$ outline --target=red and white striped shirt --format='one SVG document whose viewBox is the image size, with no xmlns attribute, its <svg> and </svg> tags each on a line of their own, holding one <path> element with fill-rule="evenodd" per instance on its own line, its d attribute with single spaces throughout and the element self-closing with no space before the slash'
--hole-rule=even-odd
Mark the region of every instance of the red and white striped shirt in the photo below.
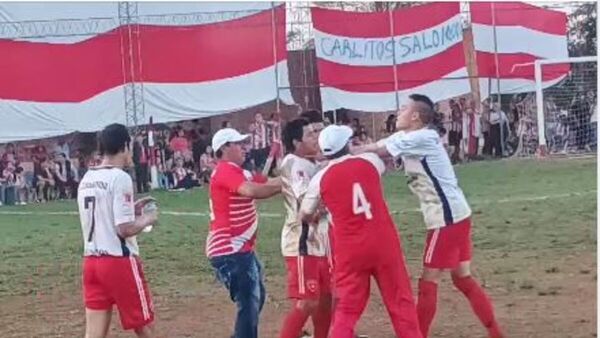
<svg viewBox="0 0 600 338">
<path fill-rule="evenodd" d="M 255 122 L 253 124 L 252 131 L 251 136 L 252 134 L 252 145 L 253 149 L 264 149 L 270 145 L 270 141 L 268 137 L 268 128 L 266 122 L 260 122 L 262 123 Z"/>
<path fill-rule="evenodd" d="M 206 254 L 209 258 L 243 252 L 249 252 L 254 250 L 258 223 L 258 218 L 254 199 L 238 195 L 237 191 L 244 182 L 253 180 L 251 174 L 232 162 L 219 161 L 212 175 L 210 182 L 209 198 L 211 223 L 206 244 Z"/>
</svg>

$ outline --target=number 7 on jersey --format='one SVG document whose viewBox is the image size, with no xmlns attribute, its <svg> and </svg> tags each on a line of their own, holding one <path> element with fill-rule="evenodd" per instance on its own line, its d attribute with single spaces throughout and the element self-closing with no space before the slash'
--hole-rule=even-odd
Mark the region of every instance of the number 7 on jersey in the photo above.
<svg viewBox="0 0 600 338">
<path fill-rule="evenodd" d="M 354 183 L 352 191 L 353 199 L 352 197 L 353 209 L 353 213 L 356 215 L 363 214 L 364 212 L 366 220 L 371 220 L 373 217 L 371 211 L 371 205 L 367 200 L 364 193 L 363 189 L 359 183 Z"/>
</svg>

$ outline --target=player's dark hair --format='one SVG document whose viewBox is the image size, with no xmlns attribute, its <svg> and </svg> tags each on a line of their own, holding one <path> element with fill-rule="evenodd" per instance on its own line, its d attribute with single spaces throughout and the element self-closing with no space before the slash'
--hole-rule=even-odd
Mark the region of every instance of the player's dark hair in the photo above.
<svg viewBox="0 0 600 338">
<path fill-rule="evenodd" d="M 441 116 L 435 112 L 434 107 L 432 100 L 428 97 L 424 95 L 418 94 L 412 94 L 408 97 L 415 103 L 414 106 L 415 110 L 419 113 L 419 117 L 423 124 L 436 128 L 436 129 L 441 126 Z"/>
<path fill-rule="evenodd" d="M 294 141 L 301 142 L 303 137 L 304 131 L 304 126 L 306 126 L 310 123 L 309 120 L 303 118 L 299 118 L 291 121 L 287 123 L 283 129 L 282 134 L 282 141 L 285 148 L 288 153 L 296 151 Z"/>
<path fill-rule="evenodd" d="M 129 147 L 129 145 L 131 138 L 127 129 L 124 125 L 120 124 L 111 124 L 104 128 L 100 133 L 98 142 L 99 146 L 99 153 L 102 155 L 115 155 L 121 152 L 125 151 L 125 149 Z"/>
<path fill-rule="evenodd" d="M 323 118 L 321 113 L 317 110 L 309 110 L 305 111 L 300 114 L 300 118 L 304 119 L 308 121 L 308 123 L 319 123 L 323 122 Z"/>
<path fill-rule="evenodd" d="M 341 150 L 336 153 L 332 155 L 326 156 L 327 159 L 335 159 L 341 157 L 350 153 L 349 146 L 349 144 L 346 144 Z"/>
<path fill-rule="evenodd" d="M 432 100 L 428 97 L 426 95 L 418 94 L 411 94 L 409 97 L 412 101 L 422 103 L 429 107 L 429 109 L 433 110 L 434 108 L 434 104 Z"/>
</svg>

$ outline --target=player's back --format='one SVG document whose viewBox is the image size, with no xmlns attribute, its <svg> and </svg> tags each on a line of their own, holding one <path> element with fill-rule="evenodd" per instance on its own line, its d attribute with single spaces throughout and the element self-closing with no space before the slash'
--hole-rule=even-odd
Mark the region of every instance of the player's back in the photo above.
<svg viewBox="0 0 600 338">
<path fill-rule="evenodd" d="M 128 256 L 132 254 L 138 255 L 138 249 L 135 237 L 129 237 L 125 239 L 120 238 L 117 232 L 117 226 L 134 220 L 133 184 L 130 176 L 121 169 L 113 167 L 99 167 L 88 170 L 80 182 L 78 190 L 78 205 L 84 243 L 84 256 L 99 256 L 103 255 L 114 256 Z"/>
<path fill-rule="evenodd" d="M 397 234 L 387 206 L 385 202 L 381 182 L 381 175 L 386 167 L 376 154 L 368 153 L 357 156 L 347 155 L 331 161 L 326 168 L 316 175 L 321 175 L 319 185 L 322 200 L 331 215 L 336 249 L 340 246 L 364 245 L 369 242 L 382 240 L 389 236 L 397 241 Z"/>
</svg>

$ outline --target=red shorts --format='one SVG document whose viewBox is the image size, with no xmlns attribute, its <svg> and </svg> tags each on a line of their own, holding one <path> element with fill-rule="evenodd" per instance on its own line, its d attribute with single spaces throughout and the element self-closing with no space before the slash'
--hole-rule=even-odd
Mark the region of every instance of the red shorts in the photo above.
<svg viewBox="0 0 600 338">
<path fill-rule="evenodd" d="M 458 267 L 461 262 L 470 261 L 472 253 L 471 230 L 471 219 L 468 218 L 457 223 L 440 228 L 427 231 L 425 247 L 423 258 L 424 266 L 429 268 L 442 269 L 452 269 Z"/>
<path fill-rule="evenodd" d="M 150 293 L 144 275 L 141 260 L 137 257 L 88 256 L 84 257 L 83 268 L 83 287 L 84 301 L 86 308 L 93 310 L 111 310 L 113 305 L 116 304 L 123 329 L 127 330 L 140 328 L 154 321 L 154 309 Z"/>
<path fill-rule="evenodd" d="M 285 257 L 288 279 L 288 297 L 294 299 L 319 299 L 321 295 L 331 294 L 331 275 L 328 257 L 306 256 L 299 256 L 297 257 Z"/>
</svg>

